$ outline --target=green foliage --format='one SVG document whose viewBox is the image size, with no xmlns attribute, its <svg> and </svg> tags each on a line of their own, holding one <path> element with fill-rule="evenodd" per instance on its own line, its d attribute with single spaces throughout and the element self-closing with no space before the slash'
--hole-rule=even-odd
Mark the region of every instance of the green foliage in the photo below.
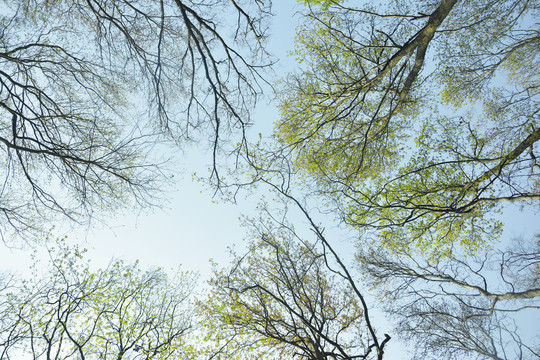
<svg viewBox="0 0 540 360">
<path fill-rule="evenodd" d="M 297 31 L 297 45 L 294 54 L 300 65 L 305 69 L 301 76 L 290 76 L 281 92 L 281 118 L 276 127 L 275 137 L 285 146 L 295 150 L 295 165 L 305 170 L 310 174 L 322 179 L 328 178 L 348 181 L 370 177 L 395 163 L 403 137 L 401 130 L 409 123 L 405 117 L 399 122 L 391 122 L 383 113 L 386 109 L 393 114 L 395 110 L 387 100 L 386 83 L 394 81 L 391 77 L 381 79 L 380 91 L 370 85 L 369 73 L 377 71 L 379 58 L 391 56 L 391 49 L 386 47 L 385 40 L 381 37 L 370 38 L 365 34 L 355 32 L 360 24 L 352 23 L 338 15 L 322 13 L 318 17 L 319 21 L 310 21 Z M 343 36 L 343 31 L 354 32 L 360 39 Z M 364 87 L 374 90 L 364 96 L 357 93 Z M 363 78 L 357 79 L 351 74 L 365 74 Z M 408 111 L 414 111 L 412 102 L 408 107 Z"/>
<path fill-rule="evenodd" d="M 296 1 L 301 2 L 306 6 L 319 6 L 320 8 L 324 10 L 328 10 L 330 6 L 344 2 L 343 0 L 298 0 Z"/>
<path fill-rule="evenodd" d="M 361 333 L 364 328 L 363 313 L 360 303 L 350 287 L 345 281 L 327 268 L 325 256 L 321 253 L 320 244 L 314 244 L 301 240 L 288 225 L 272 218 L 268 213 L 260 218 L 247 220 L 250 240 L 247 251 L 243 256 L 232 252 L 232 263 L 227 269 L 215 270 L 208 299 L 199 305 L 204 316 L 208 338 L 222 358 L 246 358 L 251 355 L 260 358 L 277 358 L 290 358 L 292 353 L 301 358 L 317 358 L 323 354 L 334 354 L 340 358 L 346 358 L 354 353 L 365 351 L 368 347 L 362 339 Z"/>
<path fill-rule="evenodd" d="M 279 147 L 275 154 L 287 154 L 291 164 L 304 180 L 307 192 L 316 193 L 332 205 L 342 221 L 375 236 L 383 245 L 396 252 L 415 250 L 432 257 L 447 256 L 458 250 L 473 251 L 498 239 L 503 225 L 496 218 L 506 202 L 536 201 L 540 195 L 538 163 L 535 156 L 540 138 L 538 111 L 540 104 L 538 35 L 532 24 L 540 8 L 540 3 L 508 0 L 495 3 L 486 1 L 427 3 L 389 2 L 386 7 L 360 6 L 354 8 L 308 9 L 304 23 L 297 32 L 295 55 L 302 72 L 288 77 L 280 93 L 281 118 L 276 125 L 274 135 Z"/>
<path fill-rule="evenodd" d="M 173 279 L 160 269 L 142 271 L 137 263 L 127 264 L 121 260 L 113 261 L 107 268 L 93 271 L 84 257 L 85 251 L 67 247 L 61 242 L 57 242 L 58 248 L 49 249 L 51 261 L 45 272 L 41 272 L 38 260 L 34 262 L 32 278 L 22 281 L 21 286 L 10 291 L 1 291 L 0 296 L 9 316 L 5 319 L 0 330 L 1 358 L 22 357 L 31 357 L 35 359 L 48 358 L 53 353 L 56 359 L 86 358 L 93 359 L 132 357 L 138 354 L 150 359 L 166 359 L 172 356 L 180 356 L 190 349 L 184 342 L 191 325 L 191 312 L 188 299 L 193 287 L 193 275 L 179 272 Z"/>
</svg>

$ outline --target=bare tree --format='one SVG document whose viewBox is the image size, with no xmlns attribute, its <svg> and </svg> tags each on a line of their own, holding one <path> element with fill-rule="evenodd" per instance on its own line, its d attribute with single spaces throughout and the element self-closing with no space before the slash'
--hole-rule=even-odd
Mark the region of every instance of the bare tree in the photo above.
<svg viewBox="0 0 540 360">
<path fill-rule="evenodd" d="M 121 207 L 130 198 L 144 205 L 160 186 L 160 164 L 148 154 L 152 144 L 160 140 L 151 134 L 165 134 L 178 144 L 196 140 L 209 140 L 214 167 L 211 176 L 219 182 L 217 161 L 225 138 L 235 137 L 231 151 L 239 151 L 245 144 L 245 129 L 250 124 L 249 111 L 261 89 L 260 71 L 270 64 L 263 47 L 269 6 L 261 1 L 199 2 L 172 0 L 148 1 L 56 1 L 27 0 L 3 2 L 0 20 L 0 142 L 6 168 L 0 195 L 0 208 L 2 215 L 2 234 L 9 226 L 19 231 L 38 228 L 40 215 L 47 219 L 56 213 L 75 220 L 86 220 L 99 209 Z"/>
<path fill-rule="evenodd" d="M 92 272 L 79 251 L 62 248 L 57 251 L 51 251 L 51 265 L 46 276 L 35 275 L 33 279 L 25 280 L 17 287 L 2 290 L 0 294 L 2 310 L 5 310 L 0 331 L 0 359 L 24 358 L 41 359 L 96 359 L 113 358 L 117 359 L 132 358 L 137 354 L 146 359 L 179 356 L 186 353 L 185 339 L 191 327 L 191 312 L 189 297 L 194 285 L 192 275 L 179 273 L 176 278 L 170 278 L 161 270 L 142 271 L 137 264 L 129 265 L 117 260 L 105 269 Z"/>
<path fill-rule="evenodd" d="M 412 343 L 422 356 L 432 355 L 460 359 L 464 356 L 497 359 L 530 359 L 540 357 L 540 349 L 534 332 L 539 330 L 533 325 L 529 330 L 522 327 L 527 324 L 520 317 L 534 316 L 540 307 L 540 285 L 539 280 L 540 258 L 540 244 L 525 246 L 516 241 L 511 249 L 464 257 L 439 260 L 425 260 L 405 254 L 393 256 L 381 248 L 360 251 L 358 257 L 359 265 L 387 305 L 387 310 L 398 322 L 397 333 Z"/>
</svg>

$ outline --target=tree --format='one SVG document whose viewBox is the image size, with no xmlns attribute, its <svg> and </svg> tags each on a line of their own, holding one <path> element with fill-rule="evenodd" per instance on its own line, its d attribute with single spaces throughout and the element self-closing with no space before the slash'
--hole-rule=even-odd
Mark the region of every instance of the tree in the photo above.
<svg viewBox="0 0 540 360">
<path fill-rule="evenodd" d="M 464 257 L 457 257 L 434 261 L 423 260 L 408 254 L 392 255 L 383 249 L 362 249 L 358 255 L 358 265 L 366 275 L 372 288 L 376 289 L 386 305 L 386 309 L 398 323 L 395 332 L 414 345 L 419 357 L 425 358 L 429 355 L 447 359 L 461 359 L 465 356 L 486 359 L 530 359 L 540 357 L 540 348 L 534 328 L 528 329 L 523 317 L 531 318 L 540 307 L 540 243 L 530 246 L 524 246 L 522 241 L 515 241 L 511 249 Z"/>
<path fill-rule="evenodd" d="M 185 340 L 192 327 L 192 311 L 189 298 L 194 287 L 194 276 L 187 273 L 179 273 L 172 279 L 161 269 L 142 271 L 137 264 L 126 264 L 122 261 L 114 261 L 105 269 L 92 271 L 79 249 L 70 250 L 62 245 L 59 249 L 50 251 L 51 260 L 47 275 L 42 277 L 37 274 L 37 267 L 34 268 L 34 278 L 26 280 L 10 287 L 1 287 L 0 300 L 3 315 L 0 330 L 0 359 L 22 358 L 43 359 L 110 359 L 133 358 L 137 355 L 145 359 L 165 359 L 174 356 L 184 356 L 190 352 Z"/>
<path fill-rule="evenodd" d="M 398 252 L 416 250 L 432 256 L 447 256 L 460 247 L 475 251 L 480 245 L 498 238 L 502 224 L 492 217 L 507 203 L 536 204 L 540 196 L 539 167 L 536 158 L 540 133 L 538 113 L 540 74 L 538 45 L 540 40 L 538 29 L 534 26 L 540 7 L 539 2 L 517 0 L 464 2 L 443 0 L 436 2 L 389 2 L 377 8 L 370 5 L 349 7 L 337 1 L 319 2 L 307 1 L 306 20 L 298 31 L 296 53 L 302 72 L 289 76 L 281 90 L 281 117 L 274 130 L 280 156 L 291 158 L 294 166 L 303 173 L 309 191 L 315 190 L 330 202 L 345 223 L 375 234 L 382 243 Z"/>
<path fill-rule="evenodd" d="M 311 243 L 299 237 L 292 226 L 284 220 L 285 213 L 277 217 L 264 208 L 260 218 L 247 220 L 250 241 L 247 252 L 242 255 L 232 252 L 233 259 L 230 267 L 216 272 L 211 282 L 211 290 L 207 302 L 203 304 L 203 313 L 206 317 L 210 341 L 215 344 L 213 357 L 234 358 L 255 354 L 263 359 L 266 353 L 268 358 L 329 359 L 382 359 L 385 345 L 391 338 L 387 335 L 381 340 L 376 333 L 371 322 L 367 305 L 355 282 L 346 269 L 340 268 L 343 264 L 322 234 L 317 232 L 317 242 Z"/>
<path fill-rule="evenodd" d="M 5 169 L 0 201 L 2 235 L 10 226 L 17 233 L 35 233 L 42 217 L 49 220 L 55 213 L 77 221 L 86 221 L 101 210 L 124 206 L 131 197 L 141 205 L 150 202 L 161 185 L 163 166 L 149 151 L 153 144 L 164 138 L 152 135 L 166 135 L 177 143 L 208 138 L 213 152 L 213 177 L 219 180 L 217 159 L 223 147 L 223 139 L 231 134 L 240 137 L 234 143 L 233 152 L 244 146 L 245 129 L 250 123 L 249 110 L 261 90 L 259 73 L 269 64 L 263 46 L 268 6 L 261 1 L 199 2 L 172 0 L 104 1 L 100 0 L 80 1 L 9 0 L 2 3 L 0 21 L 0 142 Z M 235 32 L 232 38 L 222 34 L 232 28 Z"/>
</svg>

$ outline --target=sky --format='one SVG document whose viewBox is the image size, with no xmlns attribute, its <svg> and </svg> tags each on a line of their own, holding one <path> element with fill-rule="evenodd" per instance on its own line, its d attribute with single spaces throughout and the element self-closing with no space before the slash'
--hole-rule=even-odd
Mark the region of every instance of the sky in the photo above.
<svg viewBox="0 0 540 360">
<path fill-rule="evenodd" d="M 142 268 L 150 267 L 175 268 L 181 265 L 182 269 L 198 272 L 202 282 L 211 275 L 210 258 L 223 265 L 227 264 L 227 248 L 235 244 L 241 248 L 244 231 L 239 225 L 239 217 L 243 214 L 253 214 L 258 198 L 245 199 L 241 196 L 238 204 L 216 203 L 212 197 L 212 191 L 205 188 L 203 184 L 193 181 L 191 174 L 197 172 L 204 175 L 211 155 L 197 148 L 188 148 L 179 157 L 179 168 L 175 178 L 175 182 L 167 194 L 168 201 L 162 209 L 156 209 L 140 213 L 127 210 L 125 214 L 112 218 L 106 227 L 101 225 L 91 229 L 76 229 L 68 234 L 69 243 L 76 243 L 89 249 L 88 256 L 96 266 L 106 266 L 112 258 L 122 259 L 129 262 L 139 260 Z M 294 16 L 298 5 L 293 1 L 274 1 L 274 10 L 276 14 L 271 31 L 269 49 L 280 61 L 276 69 L 277 76 L 283 76 L 292 68 L 292 59 L 287 57 L 287 51 L 292 50 L 295 24 L 298 18 Z M 517 206 L 510 206 L 503 215 L 507 224 L 503 238 L 523 237 L 532 236 L 534 230 L 539 228 L 538 214 L 533 212 L 521 212 Z M 29 250 L 10 249 L 0 245 L 0 269 L 26 272 L 30 263 Z M 267 134 L 278 114 L 274 107 L 262 100 L 254 115 L 255 124 L 251 134 L 262 132 Z M 404 348 L 395 342 L 390 342 L 390 353 L 399 354 Z M 341 242 L 339 247 L 347 248 Z M 380 321 L 385 321 L 378 315 Z"/>
</svg>

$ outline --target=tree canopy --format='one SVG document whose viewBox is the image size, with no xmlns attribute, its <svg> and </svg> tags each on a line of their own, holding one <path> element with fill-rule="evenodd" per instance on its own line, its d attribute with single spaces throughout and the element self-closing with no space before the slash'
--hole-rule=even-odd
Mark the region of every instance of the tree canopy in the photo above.
<svg viewBox="0 0 540 360">
<path fill-rule="evenodd" d="M 379 297 L 384 301 L 386 310 L 397 322 L 396 332 L 412 344 L 417 357 L 424 357 L 435 354 L 446 359 L 461 359 L 465 357 L 500 359 L 531 359 L 540 356 L 540 345 L 535 337 L 534 326 L 531 333 L 526 320 L 535 315 L 540 307 L 538 300 L 540 296 L 540 244 L 537 237 L 536 242 L 525 239 L 515 239 L 508 248 L 472 256 L 458 256 L 437 261 L 430 261 L 408 254 L 392 255 L 380 248 L 364 248 L 357 253 L 358 266 L 366 276 L 368 286 L 376 291 Z"/>
<path fill-rule="evenodd" d="M 208 300 L 200 305 L 209 335 L 207 340 L 218 350 L 213 354 L 219 358 L 245 358 L 251 356 L 259 358 L 293 358 L 314 360 L 319 359 L 383 359 L 385 345 L 391 336 L 378 334 L 373 324 L 363 295 L 326 238 L 318 232 L 314 241 L 309 241 L 299 236 L 292 225 L 286 221 L 285 213 L 274 213 L 263 207 L 259 217 L 246 219 L 249 243 L 246 254 L 231 253 L 232 260 L 229 266 L 221 270 L 216 269 L 210 283 L 211 288 Z"/>
<path fill-rule="evenodd" d="M 144 271 L 136 264 L 127 264 L 122 261 L 113 261 L 106 269 L 92 270 L 79 249 L 68 249 L 62 242 L 58 242 L 59 248 L 49 250 L 51 260 L 46 272 L 42 272 L 36 259 L 33 278 L 16 281 L 6 275 L 0 285 L 0 310 L 3 315 L 0 324 L 0 358 L 65 359 L 76 359 L 133 358 L 137 353 L 148 359 L 167 359 L 173 356 L 185 356 L 191 351 L 185 340 L 192 327 L 192 311 L 189 298 L 194 286 L 193 274 L 178 273 L 176 278 L 169 277 L 162 269 Z"/>
<path fill-rule="evenodd" d="M 536 1 L 486 1 L 462 2 L 445 0 L 438 2 L 390 2 L 386 4 L 349 7 L 338 3 L 320 9 L 315 3 L 307 9 L 304 22 L 297 33 L 297 46 L 294 52 L 303 71 L 288 77 L 281 90 L 281 117 L 276 126 L 275 134 L 281 149 L 314 185 L 322 196 L 330 200 L 343 221 L 353 226 L 376 233 L 380 241 L 396 251 L 414 249 L 437 256 L 451 253 L 456 246 L 472 250 L 499 237 L 501 224 L 492 216 L 507 202 L 537 203 L 539 196 L 539 167 L 536 158 L 540 130 L 538 124 L 540 74 L 538 56 L 539 33 L 535 24 L 540 6 Z"/>
<path fill-rule="evenodd" d="M 197 2 L 172 0 L 154 1 L 74 1 L 8 0 L 1 3 L 0 28 L 0 141 L 5 168 L 0 195 L 2 234 L 11 227 L 18 233 L 35 234 L 40 227 L 40 219 L 52 219 L 56 213 L 82 223 L 103 211 L 120 207 L 133 200 L 139 205 L 151 203 L 162 185 L 164 166 L 159 156 L 150 152 L 153 145 L 167 137 L 179 145 L 189 141 L 203 140 L 210 146 L 214 166 L 211 176 L 219 180 L 217 159 L 227 137 L 236 137 L 228 151 L 235 151 L 243 146 L 246 127 L 251 123 L 249 111 L 261 90 L 260 83 L 264 81 L 260 74 L 270 62 L 263 48 L 268 7 L 261 2 Z M 231 25 L 235 32 L 234 37 L 228 36 Z"/>
</svg>

